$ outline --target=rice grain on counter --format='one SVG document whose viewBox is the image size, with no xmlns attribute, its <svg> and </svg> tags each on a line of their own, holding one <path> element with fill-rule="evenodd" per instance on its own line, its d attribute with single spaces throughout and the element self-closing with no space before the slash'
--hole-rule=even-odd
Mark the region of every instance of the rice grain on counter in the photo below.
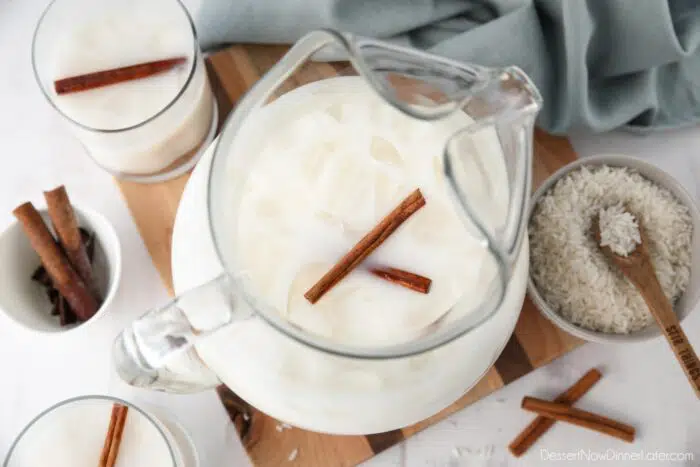
<svg viewBox="0 0 700 467">
<path fill-rule="evenodd" d="M 590 232 L 592 219 L 603 209 L 616 205 L 625 206 L 640 220 L 648 237 L 651 259 L 664 292 L 673 304 L 688 286 L 690 273 L 692 226 L 689 210 L 669 192 L 630 169 L 604 166 L 590 167 L 585 166 L 568 174 L 556 183 L 536 204 L 529 226 L 531 275 L 541 295 L 553 310 L 573 323 L 590 330 L 614 333 L 628 333 L 642 329 L 652 323 L 653 319 L 640 295 L 618 270 L 608 263 Z"/>
</svg>

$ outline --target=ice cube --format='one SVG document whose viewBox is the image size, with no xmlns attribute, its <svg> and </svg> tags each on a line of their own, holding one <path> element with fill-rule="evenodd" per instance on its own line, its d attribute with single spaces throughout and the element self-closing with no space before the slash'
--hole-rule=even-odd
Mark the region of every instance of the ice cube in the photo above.
<svg viewBox="0 0 700 467">
<path fill-rule="evenodd" d="M 393 166 L 399 167 L 403 166 L 403 160 L 397 148 L 393 144 L 383 137 L 376 135 L 372 137 L 370 144 L 370 156 L 375 160 Z"/>
</svg>

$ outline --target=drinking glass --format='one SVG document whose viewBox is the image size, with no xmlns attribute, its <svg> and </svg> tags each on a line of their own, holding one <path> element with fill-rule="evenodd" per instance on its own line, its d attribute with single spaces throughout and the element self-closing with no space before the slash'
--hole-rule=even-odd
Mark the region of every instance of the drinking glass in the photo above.
<svg viewBox="0 0 700 467">
<path fill-rule="evenodd" d="M 35 459 L 39 450 L 47 460 L 52 456 L 52 461 L 60 465 L 67 460 L 75 460 L 78 452 L 83 456 L 95 457 L 95 465 L 100 454 L 107 431 L 113 404 L 119 404 L 129 407 L 128 417 L 141 417 L 145 422 L 142 429 L 153 430 L 157 439 L 162 440 L 167 454 L 165 463 L 174 467 L 197 467 L 199 463 L 198 456 L 192 440 L 182 427 L 175 421 L 167 416 L 157 417 L 150 412 L 134 404 L 115 397 L 99 395 L 85 395 L 71 398 L 57 403 L 42 412 L 30 421 L 17 437 L 11 447 L 2 467 L 20 467 L 32 462 L 27 456 Z M 141 445 L 140 439 L 127 439 L 129 433 L 125 429 L 122 446 L 149 448 Z M 92 429 L 90 424 L 99 419 L 104 419 L 104 432 Z M 143 460 L 133 449 L 126 455 L 133 460 L 135 456 Z M 91 415 L 97 415 L 98 419 L 93 419 Z M 33 445 L 41 440 L 41 445 Z"/>
<path fill-rule="evenodd" d="M 213 138 L 217 122 L 217 109 L 192 20 L 186 9 L 179 0 L 119 0 L 53 0 L 40 18 L 33 38 L 32 61 L 36 81 L 50 105 L 58 112 L 95 162 L 116 177 L 139 182 L 157 182 L 180 176 L 192 168 Z M 101 88 L 58 95 L 53 82 L 68 76 L 58 75 L 67 69 L 74 70 L 69 76 L 75 76 L 174 57 L 160 55 L 163 50 L 182 50 L 186 60 L 177 70 L 177 80 L 153 85 L 149 79 L 140 79 Z M 129 112 L 140 112 L 132 119 L 126 119 L 118 98 L 128 92 L 141 92 Z M 159 96 L 153 105 L 143 106 L 142 97 Z"/>
</svg>

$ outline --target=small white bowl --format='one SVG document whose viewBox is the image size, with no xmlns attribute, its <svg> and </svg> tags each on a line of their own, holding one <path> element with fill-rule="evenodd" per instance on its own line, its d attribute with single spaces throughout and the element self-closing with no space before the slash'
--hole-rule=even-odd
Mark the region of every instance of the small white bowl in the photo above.
<svg viewBox="0 0 700 467">
<path fill-rule="evenodd" d="M 691 273 L 687 289 L 675 304 L 674 309 L 681 321 L 694 309 L 700 298 L 700 212 L 694 199 L 677 180 L 659 168 L 635 157 L 609 154 L 602 154 L 596 156 L 580 159 L 565 166 L 550 176 L 536 191 L 531 200 L 529 218 L 530 218 L 539 199 L 558 181 L 569 173 L 583 166 L 593 167 L 603 165 L 614 167 L 626 167 L 636 171 L 647 179 L 668 190 L 684 205 L 688 207 L 693 226 L 691 250 Z M 640 342 L 654 338 L 662 334 L 654 322 L 644 329 L 627 334 L 607 333 L 589 330 L 572 323 L 552 309 L 540 294 L 530 274 L 528 285 L 528 293 L 535 304 L 548 319 L 563 330 L 584 340 L 601 343 L 619 343 Z"/>
<path fill-rule="evenodd" d="M 121 250 L 119 240 L 113 227 L 105 217 L 95 211 L 73 204 L 79 225 L 94 233 L 96 243 L 93 262 L 96 284 L 104 297 L 103 303 L 95 315 L 86 322 L 67 326 L 60 326 L 58 316 L 50 316 L 51 305 L 43 287 L 32 280 L 31 276 L 41 263 L 38 256 L 31 246 L 19 222 L 14 221 L 0 236 L 0 310 L 21 326 L 40 333 L 63 333 L 92 324 L 103 315 L 108 308 L 117 291 L 121 275 Z M 46 209 L 38 209 L 47 226 L 54 233 Z"/>
</svg>

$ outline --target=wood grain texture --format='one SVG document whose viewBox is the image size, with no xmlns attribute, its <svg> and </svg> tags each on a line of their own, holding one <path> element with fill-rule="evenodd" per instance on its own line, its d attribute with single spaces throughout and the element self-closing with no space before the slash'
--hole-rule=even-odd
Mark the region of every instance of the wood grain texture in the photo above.
<svg viewBox="0 0 700 467">
<path fill-rule="evenodd" d="M 169 181 L 155 184 L 143 184 L 135 182 L 123 181 L 118 182 L 122 194 L 128 206 L 135 221 L 140 234 L 159 273 L 170 294 L 173 294 L 172 276 L 170 259 L 171 255 L 171 240 L 178 204 L 190 175 L 186 175 Z"/>
<path fill-rule="evenodd" d="M 540 312 L 528 296 L 525 300 L 514 333 L 517 338 L 525 348 L 531 364 L 536 368 L 543 366 L 562 355 L 581 345 L 583 341 L 558 329 L 545 317 Z"/>
<path fill-rule="evenodd" d="M 357 465 L 379 452 L 432 425 L 520 377 L 577 347 L 581 341 L 559 330 L 542 317 L 530 300 L 526 300 L 513 336 L 496 363 L 475 386 L 457 401 L 441 412 L 415 425 L 391 432 L 364 436 L 336 436 L 314 433 L 295 428 L 279 430 L 277 421 L 255 410 L 223 386 L 217 390 L 239 432 L 243 435 L 244 443 L 253 463 L 258 467 L 276 467 L 280 465 L 316 467 L 341 467 Z M 172 292 L 170 261 L 171 237 L 176 209 L 187 179 L 187 175 L 179 179 L 155 185 L 142 185 L 126 182 L 118 182 L 155 265 L 168 288 Z M 234 107 L 238 100 L 287 50 L 287 46 L 239 45 L 218 53 L 208 59 L 208 68 L 212 75 L 212 87 L 217 95 L 221 118 Z M 533 187 L 537 186 L 549 175 L 562 166 L 576 159 L 576 155 L 567 139 L 545 134 L 537 130 L 534 147 Z M 283 84 L 284 92 L 307 82 L 336 75 L 348 66 L 344 64 L 309 63 L 303 66 Z M 298 450 L 295 461 L 287 461 L 294 449 Z"/>
<path fill-rule="evenodd" d="M 635 216 L 638 220 L 638 226 L 641 237 L 641 243 L 636 245 L 627 256 L 621 256 L 612 251 L 611 246 L 601 246 L 600 248 L 611 264 L 615 265 L 629 281 L 635 286 L 642 297 L 682 368 L 697 397 L 700 398 L 700 361 L 694 349 L 688 340 L 670 301 L 664 292 L 656 273 L 649 249 L 649 239 L 640 218 Z M 601 244 L 601 235 L 600 216 L 594 216 L 592 228 L 598 244 Z"/>
</svg>

